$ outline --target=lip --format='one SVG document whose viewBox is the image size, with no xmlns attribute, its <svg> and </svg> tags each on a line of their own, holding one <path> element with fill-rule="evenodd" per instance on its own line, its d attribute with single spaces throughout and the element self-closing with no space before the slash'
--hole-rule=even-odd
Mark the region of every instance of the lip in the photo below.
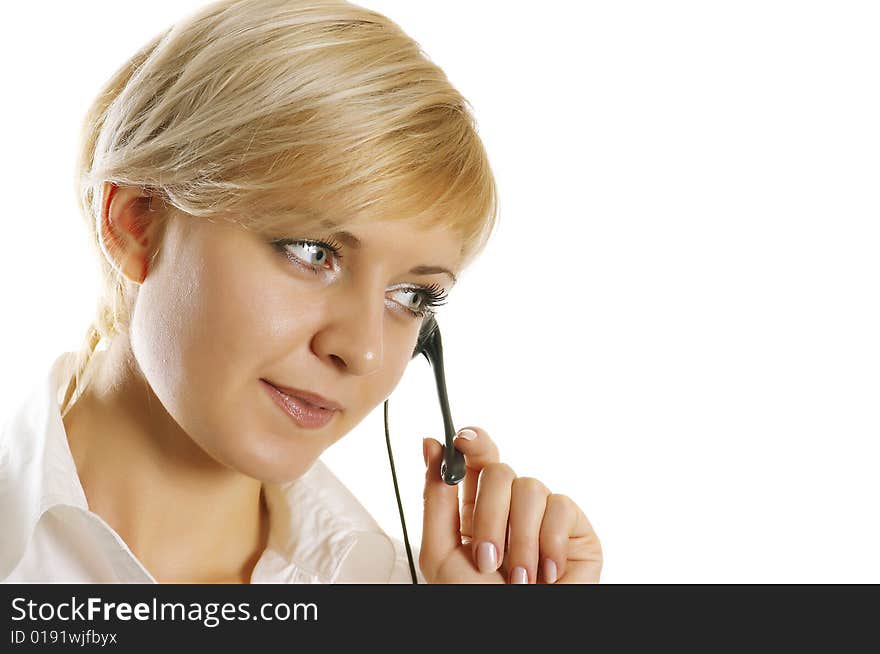
<svg viewBox="0 0 880 654">
<path fill-rule="evenodd" d="M 325 399 L 318 395 L 277 386 L 261 378 L 261 382 L 275 403 L 300 426 L 306 428 L 319 428 L 325 426 L 336 414 L 342 408 L 336 403 Z M 315 402 L 319 401 L 330 408 L 310 404 L 313 397 Z M 297 393 L 303 393 L 304 397 L 300 397 Z"/>
<path fill-rule="evenodd" d="M 303 399 L 310 404 L 320 408 L 335 410 L 340 410 L 343 408 L 340 404 L 318 394 L 303 390 L 291 387 L 285 387 L 263 379 L 265 381 L 283 393 L 294 397 Z"/>
</svg>

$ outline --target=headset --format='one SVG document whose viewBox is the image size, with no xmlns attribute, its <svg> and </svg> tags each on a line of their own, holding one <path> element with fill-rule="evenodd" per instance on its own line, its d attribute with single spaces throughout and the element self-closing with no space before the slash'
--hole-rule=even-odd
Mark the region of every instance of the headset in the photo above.
<svg viewBox="0 0 880 654">
<path fill-rule="evenodd" d="M 433 368 L 444 425 L 445 443 L 441 468 L 441 476 L 447 485 L 456 485 L 464 479 L 466 474 L 466 466 L 463 454 L 453 446 L 453 441 L 456 431 L 453 424 L 449 408 L 443 362 L 441 334 L 434 314 L 429 314 L 423 323 L 411 359 L 415 359 L 419 354 L 423 354 Z M 418 583 L 405 523 L 391 447 L 388 426 L 388 399 L 384 403 L 384 418 L 386 442 L 394 485 L 413 585 Z"/>
</svg>

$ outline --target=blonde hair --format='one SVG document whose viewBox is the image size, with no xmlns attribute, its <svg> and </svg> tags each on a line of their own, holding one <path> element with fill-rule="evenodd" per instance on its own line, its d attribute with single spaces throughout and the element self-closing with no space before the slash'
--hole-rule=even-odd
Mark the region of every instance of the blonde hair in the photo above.
<svg viewBox="0 0 880 654">
<path fill-rule="evenodd" d="M 452 228 L 463 240 L 459 265 L 465 267 L 483 249 L 495 225 L 498 208 L 496 185 L 469 103 L 401 28 L 383 15 L 341 0 L 221 0 L 205 7 L 158 35 L 117 71 L 98 96 L 84 119 L 77 176 L 80 205 L 100 261 L 103 287 L 62 404 L 63 416 L 83 389 L 86 370 L 99 341 L 127 331 L 137 285 L 124 278 L 103 255 L 98 237 L 104 182 L 138 187 L 168 206 L 195 217 L 232 220 L 262 234 L 284 236 L 284 227 L 326 225 L 319 216 L 331 214 L 335 225 L 366 214 Z"/>
</svg>

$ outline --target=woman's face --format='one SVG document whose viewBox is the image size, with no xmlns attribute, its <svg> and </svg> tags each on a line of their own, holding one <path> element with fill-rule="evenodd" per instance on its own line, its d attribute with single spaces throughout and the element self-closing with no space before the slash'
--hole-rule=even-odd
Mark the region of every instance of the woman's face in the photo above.
<svg viewBox="0 0 880 654">
<path fill-rule="evenodd" d="M 330 237 L 336 230 L 289 235 L 289 239 L 319 239 L 339 247 L 339 259 L 330 248 L 302 243 L 273 243 L 237 225 L 170 214 L 160 248 L 137 294 L 130 330 L 132 352 L 151 389 L 173 419 L 212 458 L 251 477 L 278 483 L 300 477 L 326 448 L 346 434 L 393 391 L 410 360 L 423 319 L 408 312 L 430 304 L 430 289 L 448 292 L 454 282 L 445 272 L 418 273 L 418 266 L 443 267 L 454 273 L 461 241 L 446 229 L 426 229 L 400 222 L 353 222 L 343 227 L 361 242 L 357 248 L 344 236 Z M 278 385 L 317 393 L 342 405 L 325 426 L 302 427 L 275 402 L 265 380 Z"/>
</svg>

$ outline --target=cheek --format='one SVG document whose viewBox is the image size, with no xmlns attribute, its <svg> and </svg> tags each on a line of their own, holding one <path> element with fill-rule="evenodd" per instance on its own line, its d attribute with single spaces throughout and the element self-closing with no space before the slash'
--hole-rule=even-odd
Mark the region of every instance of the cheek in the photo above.
<svg viewBox="0 0 880 654">
<path fill-rule="evenodd" d="M 132 346 L 137 362 L 160 402 L 183 431 L 213 458 L 256 478 L 286 478 L 295 473 L 300 459 L 293 460 L 290 436 L 269 428 L 273 410 L 258 379 L 267 374 L 267 363 L 281 352 L 289 352 L 294 335 L 289 328 L 284 332 L 278 327 L 279 295 L 259 269 L 259 261 L 252 266 L 241 264 L 241 255 L 234 271 L 216 256 L 190 257 L 199 264 L 170 265 L 152 271 L 149 281 L 141 287 L 132 319 L 131 334 Z M 299 457 L 308 458 L 301 449 Z"/>
<path fill-rule="evenodd" d="M 230 267 L 210 257 L 202 257 L 196 265 L 169 266 L 161 270 L 141 287 L 132 322 L 132 344 L 139 363 L 157 394 L 181 399 L 190 395 L 205 399 L 213 397 L 218 402 L 228 400 L 228 395 L 241 391 L 244 384 L 257 375 L 260 348 L 270 346 L 273 336 L 272 322 L 266 318 L 275 310 L 275 297 L 261 285 L 255 268 L 244 265 L 238 266 L 233 274 Z"/>
<path fill-rule="evenodd" d="M 386 364 L 380 374 L 373 376 L 369 379 L 364 379 L 357 386 L 357 405 L 359 413 L 356 418 L 357 423 L 368 414 L 379 406 L 391 395 L 403 376 L 410 361 L 409 357 L 404 357 L 401 351 L 385 350 Z"/>
</svg>

